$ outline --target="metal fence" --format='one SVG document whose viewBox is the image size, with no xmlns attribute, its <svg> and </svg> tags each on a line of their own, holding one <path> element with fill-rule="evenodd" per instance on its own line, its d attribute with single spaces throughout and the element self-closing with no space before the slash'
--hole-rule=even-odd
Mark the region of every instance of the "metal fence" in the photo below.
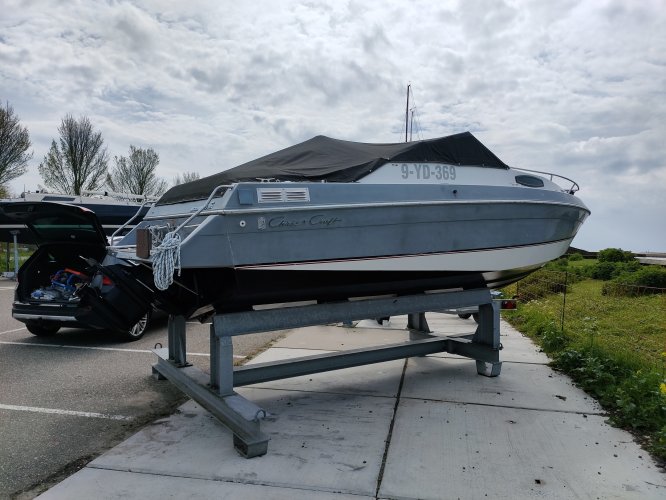
<svg viewBox="0 0 666 500">
<path fill-rule="evenodd" d="M 515 291 L 511 291 L 522 304 L 556 294 L 561 295 L 561 301 L 555 311 L 552 307 L 548 310 L 559 322 L 563 330 L 567 312 L 567 296 L 571 286 L 576 283 L 589 278 L 582 273 L 567 270 L 563 271 L 542 269 L 515 284 Z M 666 288 L 661 288 L 645 286 L 639 286 L 611 281 L 605 281 L 602 286 L 601 295 L 612 297 L 635 297 L 658 294 L 666 294 Z M 558 302 L 551 300 L 551 306 Z"/>
</svg>

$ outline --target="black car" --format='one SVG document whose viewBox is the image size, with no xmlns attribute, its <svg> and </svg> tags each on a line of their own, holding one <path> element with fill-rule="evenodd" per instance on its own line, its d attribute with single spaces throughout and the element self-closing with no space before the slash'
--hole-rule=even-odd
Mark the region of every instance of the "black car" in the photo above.
<svg viewBox="0 0 666 500">
<path fill-rule="evenodd" d="M 94 212 L 80 206 L 45 202 L 13 202 L 0 204 L 0 219 L 25 225 L 32 234 L 38 247 L 31 257 L 20 267 L 12 312 L 14 318 L 24 323 L 31 333 L 41 336 L 56 334 L 61 327 L 93 328 L 110 330 L 128 340 L 137 340 L 144 335 L 152 314 L 149 292 L 133 279 L 127 279 L 127 262 L 120 262 L 102 267 L 98 264 L 107 258 L 107 238 Z"/>
</svg>

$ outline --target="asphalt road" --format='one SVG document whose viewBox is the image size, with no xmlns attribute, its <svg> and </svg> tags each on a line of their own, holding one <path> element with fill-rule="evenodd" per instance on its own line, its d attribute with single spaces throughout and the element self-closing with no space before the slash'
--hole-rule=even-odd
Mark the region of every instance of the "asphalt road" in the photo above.
<svg viewBox="0 0 666 500">
<path fill-rule="evenodd" d="M 36 337 L 29 333 L 22 324 L 11 317 L 14 283 L 0 278 L 0 498 L 31 498 L 58 482 L 133 433 L 161 416 L 171 414 L 187 399 L 167 381 L 158 381 L 151 375 L 151 366 L 156 360 L 150 350 L 158 343 L 167 346 L 167 318 L 154 322 L 141 340 L 134 342 L 122 342 L 107 332 L 76 329 L 63 329 L 54 337 Z M 188 360 L 208 372 L 209 326 L 189 322 L 187 341 Z M 283 333 L 274 332 L 234 338 L 234 353 L 240 362 L 264 349 Z"/>
</svg>

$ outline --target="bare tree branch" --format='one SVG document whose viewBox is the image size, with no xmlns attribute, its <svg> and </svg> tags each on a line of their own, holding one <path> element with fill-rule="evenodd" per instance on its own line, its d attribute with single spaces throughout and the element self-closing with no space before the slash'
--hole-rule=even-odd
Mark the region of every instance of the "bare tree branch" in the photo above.
<svg viewBox="0 0 666 500">
<path fill-rule="evenodd" d="M 139 195 L 158 196 L 164 193 L 168 186 L 167 182 L 163 179 L 157 177 L 155 172 L 159 162 L 159 154 L 151 148 L 146 149 L 140 148 L 130 145 L 129 156 L 118 156 L 114 157 L 115 166 L 113 170 L 107 177 L 107 185 L 114 191 L 134 194 Z"/>
<path fill-rule="evenodd" d="M 27 127 L 21 126 L 19 118 L 7 101 L 4 108 L 0 106 L 0 185 L 4 186 L 10 181 L 24 174 L 27 170 L 27 164 L 33 155 L 32 152 L 28 153 L 27 151 L 31 144 Z"/>
<path fill-rule="evenodd" d="M 186 183 L 191 182 L 200 178 L 200 174 L 197 172 L 183 172 L 182 175 L 178 174 L 174 177 L 173 182 L 173 186 Z"/>
<path fill-rule="evenodd" d="M 83 190 L 96 190 L 102 187 L 106 179 L 107 173 L 108 156 L 101 133 L 95 132 L 89 119 L 83 115 L 78 121 L 68 114 L 62 121 L 58 129 L 60 136 L 59 142 L 60 146 L 53 140 L 50 149 L 39 166 L 39 171 L 46 185 L 64 193 L 80 195 Z"/>
</svg>

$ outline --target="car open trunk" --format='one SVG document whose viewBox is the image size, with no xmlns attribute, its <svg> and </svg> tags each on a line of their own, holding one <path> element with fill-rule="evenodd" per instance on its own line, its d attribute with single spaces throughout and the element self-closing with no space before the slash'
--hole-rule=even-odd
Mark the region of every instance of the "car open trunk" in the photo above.
<svg viewBox="0 0 666 500">
<path fill-rule="evenodd" d="M 13 202 L 0 204 L 0 215 L 16 223 L 24 223 L 34 236 L 39 249 L 19 268 L 17 288 L 12 312 L 15 318 L 26 323 L 41 324 L 49 322 L 73 326 L 79 324 L 111 330 L 127 331 L 149 311 L 153 291 L 136 278 L 131 264 L 121 261 L 111 263 L 103 267 L 99 264 L 106 258 L 106 236 L 94 213 L 82 207 L 57 203 L 39 202 Z"/>
<path fill-rule="evenodd" d="M 18 274 L 18 284 L 16 292 L 17 299 L 22 301 L 49 302 L 61 303 L 70 302 L 71 294 L 64 289 L 86 282 L 91 278 L 86 272 L 87 264 L 83 257 L 100 262 L 105 254 L 105 248 L 98 245 L 61 243 L 41 245 L 21 267 Z M 62 288 L 65 293 L 51 294 L 50 298 L 40 299 L 31 297 L 37 289 L 48 290 L 54 286 L 53 281 L 58 274 L 63 275 L 81 273 L 80 278 L 70 280 L 70 284 L 64 283 Z"/>
</svg>

